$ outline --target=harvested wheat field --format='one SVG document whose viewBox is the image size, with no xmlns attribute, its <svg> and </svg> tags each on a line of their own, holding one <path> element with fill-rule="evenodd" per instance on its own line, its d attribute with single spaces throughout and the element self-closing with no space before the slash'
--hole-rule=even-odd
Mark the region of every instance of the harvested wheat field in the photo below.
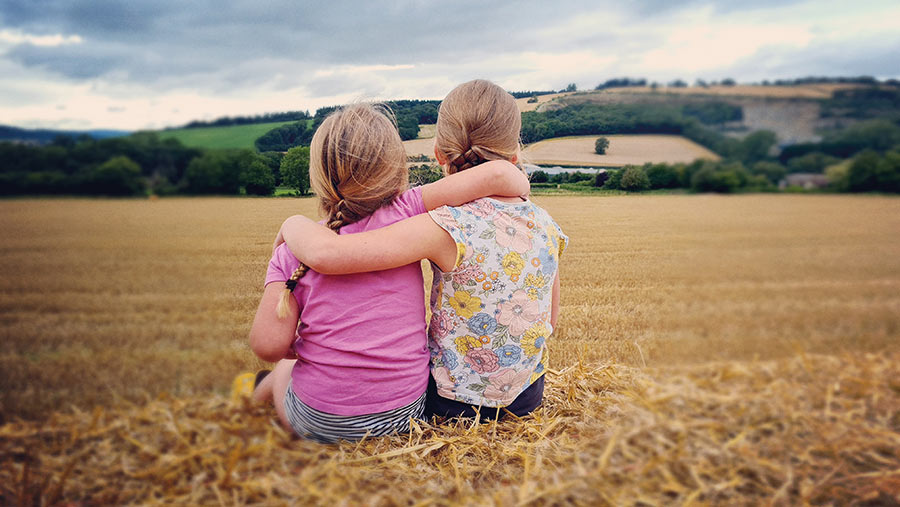
<svg viewBox="0 0 900 507">
<path fill-rule="evenodd" d="M 429 138 L 422 138 L 405 141 L 403 143 L 407 156 L 417 156 L 424 155 L 433 158 L 434 156 L 434 137 Z"/>
<path fill-rule="evenodd" d="M 689 196 L 544 197 L 539 200 L 572 238 L 562 262 L 562 315 L 549 347 L 551 359 L 544 407 L 524 419 L 480 425 L 470 423 L 419 424 L 410 435 L 326 447 L 290 438 L 275 425 L 271 408 L 230 401 L 224 396 L 235 373 L 258 367 L 245 342 L 275 230 L 287 214 L 314 211 L 313 199 L 0 200 L 0 321 L 3 424 L 0 428 L 0 503 L 160 503 L 587 504 L 803 504 L 900 502 L 900 234 L 900 199 L 871 196 Z"/>
<path fill-rule="evenodd" d="M 547 139 L 528 145 L 523 152 L 531 163 L 542 165 L 575 165 L 605 167 L 621 167 L 627 165 L 641 165 L 648 162 L 689 163 L 699 158 L 719 161 L 720 156 L 682 136 L 646 134 L 648 135 L 608 135 L 609 145 L 604 155 L 595 154 L 595 141 L 599 136 L 578 136 Z"/>
<path fill-rule="evenodd" d="M 531 97 L 527 97 L 516 99 L 516 102 L 520 112 L 527 112 L 536 110 L 540 106 L 548 102 L 550 102 L 560 97 L 571 95 L 576 92 L 561 92 L 561 93 L 538 95 L 537 98 L 537 102 L 528 102 Z"/>
</svg>

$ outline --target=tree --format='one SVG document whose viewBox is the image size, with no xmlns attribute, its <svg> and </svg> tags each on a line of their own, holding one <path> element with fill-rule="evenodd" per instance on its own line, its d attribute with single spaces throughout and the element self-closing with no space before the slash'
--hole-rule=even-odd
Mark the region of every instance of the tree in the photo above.
<svg viewBox="0 0 900 507">
<path fill-rule="evenodd" d="M 260 158 L 252 162 L 245 170 L 242 175 L 242 180 L 248 195 L 271 195 L 275 189 L 275 178 L 272 171 Z"/>
<path fill-rule="evenodd" d="M 745 163 L 750 164 L 767 158 L 770 151 L 776 142 L 776 136 L 773 132 L 766 130 L 760 130 L 752 133 L 744 138 L 736 149 L 736 154 L 737 158 Z"/>
<path fill-rule="evenodd" d="M 531 173 L 530 178 L 531 183 L 547 183 L 549 180 L 548 174 L 542 170 L 538 170 Z"/>
<path fill-rule="evenodd" d="M 856 158 L 850 167 L 847 176 L 847 184 L 850 191 L 861 191 L 900 192 L 900 152 L 889 151 L 883 157 L 873 150 L 865 150 Z"/>
<path fill-rule="evenodd" d="M 595 142 L 595 153 L 601 155 L 605 154 L 607 149 L 609 145 L 609 140 L 605 137 L 599 137 Z"/>
<path fill-rule="evenodd" d="M 309 147 L 295 147 L 288 150 L 281 162 L 280 169 L 284 184 L 299 191 L 301 195 L 306 195 L 310 189 L 309 176 L 309 161 L 310 163 Z"/>
<path fill-rule="evenodd" d="M 694 174 L 691 181 L 691 185 L 692 189 L 698 192 L 708 192 L 729 193 L 734 191 L 741 186 L 741 180 L 736 171 L 728 169 L 719 169 L 714 164 L 706 165 Z"/>
<path fill-rule="evenodd" d="M 88 192 L 104 195 L 113 195 L 117 196 L 137 194 L 143 190 L 143 184 L 140 179 L 141 175 L 140 166 L 128 157 L 124 156 L 116 156 L 108 160 L 99 166 L 88 172 L 85 181 Z"/>
<path fill-rule="evenodd" d="M 649 188 L 655 189 L 668 188 L 676 188 L 680 186 L 680 176 L 678 170 L 674 167 L 664 163 L 656 164 L 649 163 L 644 165 L 644 170 L 648 178 L 649 184 Z"/>
<path fill-rule="evenodd" d="M 565 89 L 564 91 L 567 92 L 574 92 L 578 89 L 577 88 L 575 83 L 569 83 Z"/>
<path fill-rule="evenodd" d="M 620 181 L 619 186 L 622 190 L 631 191 L 641 191 L 650 188 L 650 180 L 642 167 L 636 166 L 630 166 L 625 169 Z"/>
<path fill-rule="evenodd" d="M 603 187 L 610 176 L 607 170 L 598 170 L 594 177 L 592 184 L 593 187 Z"/>
<path fill-rule="evenodd" d="M 780 180 L 784 178 L 787 173 L 787 169 L 782 165 L 776 162 L 760 161 L 752 166 L 751 171 L 754 175 L 760 175 L 765 177 L 770 182 L 774 184 L 778 184 Z"/>
</svg>

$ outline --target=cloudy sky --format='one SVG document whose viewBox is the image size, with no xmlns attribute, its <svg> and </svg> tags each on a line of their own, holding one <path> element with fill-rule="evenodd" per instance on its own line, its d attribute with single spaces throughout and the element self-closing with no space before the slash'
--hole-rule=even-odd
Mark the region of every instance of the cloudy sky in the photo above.
<svg viewBox="0 0 900 507">
<path fill-rule="evenodd" d="M 579 0 L 492 2 L 469 0 L 351 1 L 223 0 L 0 0 L 0 124 L 28 127 L 75 129 L 102 128 L 139 129 L 180 125 L 192 120 L 314 108 L 362 99 L 441 98 L 457 83 L 478 77 L 488 78 L 511 90 L 559 89 L 572 82 L 589 89 L 609 78 L 627 76 L 659 81 L 733 78 L 740 82 L 819 75 L 829 76 L 870 75 L 883 79 L 900 77 L 900 2 L 890 1 L 773 0 L 739 1 L 645 0 L 618 2 Z"/>
</svg>

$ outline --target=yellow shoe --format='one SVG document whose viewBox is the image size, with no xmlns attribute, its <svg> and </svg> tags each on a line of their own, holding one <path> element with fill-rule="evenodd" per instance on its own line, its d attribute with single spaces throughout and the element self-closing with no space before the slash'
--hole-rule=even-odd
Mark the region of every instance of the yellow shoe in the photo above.
<svg viewBox="0 0 900 507">
<path fill-rule="evenodd" d="M 256 379 L 256 373 L 243 373 L 236 376 L 232 384 L 231 399 L 234 401 L 238 401 L 241 399 L 250 397 L 254 391 Z"/>
</svg>

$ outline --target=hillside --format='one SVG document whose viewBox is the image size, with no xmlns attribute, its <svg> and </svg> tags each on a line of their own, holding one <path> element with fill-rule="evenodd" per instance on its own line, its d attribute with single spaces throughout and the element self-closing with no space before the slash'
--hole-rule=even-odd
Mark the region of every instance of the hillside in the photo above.
<svg viewBox="0 0 900 507">
<path fill-rule="evenodd" d="M 775 133 L 780 145 L 820 141 L 822 131 L 847 125 L 860 118 L 839 118 L 825 113 L 825 108 L 837 93 L 863 89 L 862 85 L 826 83 L 788 86 L 763 86 L 759 85 L 668 87 L 652 88 L 648 86 L 615 88 L 556 96 L 537 104 L 536 111 L 552 111 L 579 104 L 608 105 L 612 104 L 677 105 L 693 105 L 714 102 L 730 104 L 742 108 L 743 120 L 723 124 L 720 129 L 733 135 L 741 135 L 758 130 L 769 130 Z"/>
<path fill-rule="evenodd" d="M 610 143 L 605 155 L 595 154 L 595 142 L 598 136 L 577 136 L 548 139 L 529 145 L 524 151 L 524 155 L 530 163 L 541 165 L 612 167 L 622 167 L 628 165 L 642 165 L 646 163 L 688 163 L 697 159 L 720 160 L 719 156 L 707 149 L 681 136 L 649 134 L 645 135 L 614 135 L 606 136 Z"/>
<path fill-rule="evenodd" d="M 215 149 L 238 148 L 255 149 L 255 140 L 272 129 L 295 122 L 291 121 L 280 122 L 214 127 L 185 128 L 179 129 L 160 131 L 159 136 L 164 139 L 169 138 L 175 138 L 188 147 Z"/>
</svg>

